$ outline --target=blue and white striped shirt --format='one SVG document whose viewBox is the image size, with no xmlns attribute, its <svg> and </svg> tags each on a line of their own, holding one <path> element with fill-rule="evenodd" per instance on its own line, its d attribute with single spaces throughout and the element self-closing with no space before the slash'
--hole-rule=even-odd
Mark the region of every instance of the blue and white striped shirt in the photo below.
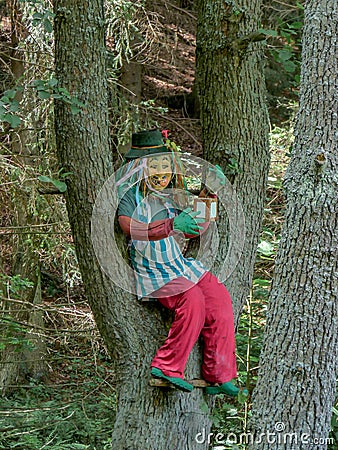
<svg viewBox="0 0 338 450">
<path fill-rule="evenodd" d="M 185 258 L 182 253 L 180 246 L 175 238 L 175 232 L 173 234 L 163 239 L 155 241 L 137 240 L 131 238 L 130 245 L 130 254 L 136 280 L 137 294 L 139 298 L 150 296 L 155 291 L 159 289 L 171 281 L 180 277 L 184 277 L 195 284 L 207 270 L 202 263 L 191 258 Z M 132 188 L 120 204 L 118 215 L 127 215 L 140 222 L 149 223 L 155 220 L 175 217 L 180 211 L 175 208 L 169 199 L 161 199 L 151 194 L 137 201 L 135 192 Z M 130 215 L 132 208 L 130 203 L 134 203 L 134 213 Z M 129 202 L 128 208 L 125 208 L 126 200 Z"/>
</svg>

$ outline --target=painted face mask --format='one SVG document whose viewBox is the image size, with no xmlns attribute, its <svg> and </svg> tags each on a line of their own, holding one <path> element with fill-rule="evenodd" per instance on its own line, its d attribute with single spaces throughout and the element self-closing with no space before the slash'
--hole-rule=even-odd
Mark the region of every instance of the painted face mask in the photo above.
<svg viewBox="0 0 338 450">
<path fill-rule="evenodd" d="M 170 156 L 166 155 L 161 155 L 148 158 L 148 180 L 152 187 L 157 190 L 162 190 L 166 188 L 169 184 L 172 178 L 172 171 L 171 160 Z"/>
</svg>

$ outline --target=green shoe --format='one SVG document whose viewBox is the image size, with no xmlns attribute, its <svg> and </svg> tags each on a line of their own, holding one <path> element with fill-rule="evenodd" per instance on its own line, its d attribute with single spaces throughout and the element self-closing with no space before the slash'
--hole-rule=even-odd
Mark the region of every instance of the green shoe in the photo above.
<svg viewBox="0 0 338 450">
<path fill-rule="evenodd" d="M 248 395 L 248 390 L 246 389 L 241 389 L 237 387 L 231 382 L 229 381 L 217 386 L 212 386 L 206 387 L 206 393 L 211 395 L 224 394 L 232 397 L 236 397 L 240 391 L 242 391 L 244 395 Z"/>
<path fill-rule="evenodd" d="M 151 370 L 151 374 L 153 377 L 162 379 L 167 381 L 172 384 L 177 388 L 183 391 L 187 392 L 191 392 L 194 388 L 194 386 L 184 380 L 180 378 L 175 377 L 171 377 L 165 376 L 161 370 L 157 368 L 153 367 Z"/>
</svg>

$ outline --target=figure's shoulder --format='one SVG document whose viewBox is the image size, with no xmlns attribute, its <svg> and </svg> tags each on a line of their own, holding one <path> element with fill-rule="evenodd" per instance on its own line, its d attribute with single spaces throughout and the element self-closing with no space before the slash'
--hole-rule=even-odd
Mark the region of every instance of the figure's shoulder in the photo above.
<svg viewBox="0 0 338 450">
<path fill-rule="evenodd" d="M 137 195 L 135 186 L 133 186 L 126 190 L 125 189 L 121 190 L 120 191 L 121 198 L 119 200 L 118 213 L 119 217 L 120 215 L 124 215 L 129 217 L 133 217 L 132 216 L 137 206 L 136 195 Z"/>
</svg>

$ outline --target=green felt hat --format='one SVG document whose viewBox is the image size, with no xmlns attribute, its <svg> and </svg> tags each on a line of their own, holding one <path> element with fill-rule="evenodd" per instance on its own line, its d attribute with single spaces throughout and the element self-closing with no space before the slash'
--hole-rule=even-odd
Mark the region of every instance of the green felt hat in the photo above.
<svg viewBox="0 0 338 450">
<path fill-rule="evenodd" d="M 148 156 L 152 154 L 159 153 L 171 153 L 171 151 L 164 143 L 161 131 L 157 129 L 153 129 L 151 130 L 147 130 L 132 134 L 132 140 L 131 149 L 126 153 L 125 158 L 130 159 L 134 159 L 143 157 Z"/>
</svg>

